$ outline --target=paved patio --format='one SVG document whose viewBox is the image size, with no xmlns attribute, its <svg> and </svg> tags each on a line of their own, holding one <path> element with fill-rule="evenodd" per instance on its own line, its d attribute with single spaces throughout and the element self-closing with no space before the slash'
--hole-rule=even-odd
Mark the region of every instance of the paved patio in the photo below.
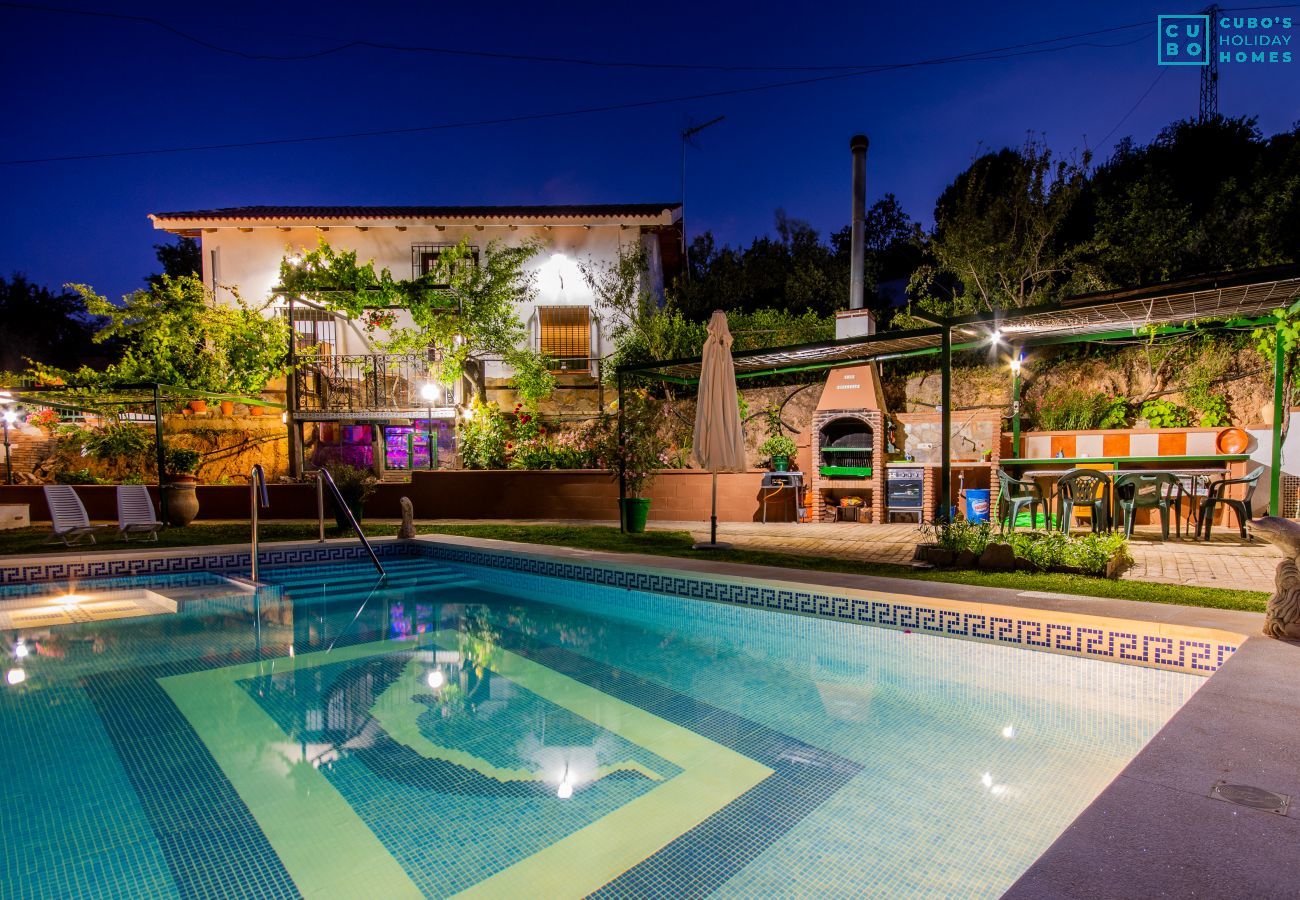
<svg viewBox="0 0 1300 900">
<path fill-rule="evenodd" d="M 1241 542 L 1233 530 L 1222 530 L 1208 543 L 1185 538 L 1161 541 L 1158 526 L 1136 528 L 1130 547 L 1135 563 L 1122 577 L 1130 580 L 1272 592 L 1275 568 L 1281 554 L 1264 541 Z M 783 523 L 727 522 L 718 524 L 719 538 L 739 548 L 859 560 L 865 562 L 905 565 L 912 563 L 915 545 L 923 538 L 916 524 Z M 616 525 L 617 521 L 545 520 L 457 520 L 438 520 L 439 522 L 464 524 L 489 524 Z M 650 521 L 649 530 L 688 531 L 699 540 L 709 539 L 708 521 Z"/>
<path fill-rule="evenodd" d="M 1215 535 L 1210 543 L 1183 538 L 1161 541 L 1158 527 L 1136 530 L 1130 545 L 1135 565 L 1121 577 L 1132 580 L 1265 591 L 1272 591 L 1276 564 L 1280 557 L 1276 549 L 1263 541 L 1241 542 L 1235 533 Z M 743 548 L 861 560 L 865 562 L 910 564 L 916 543 L 922 538 L 915 524 L 719 523 L 719 537 Z M 651 522 L 649 527 L 658 530 L 687 530 L 707 540 L 709 524 L 698 522 Z"/>
</svg>

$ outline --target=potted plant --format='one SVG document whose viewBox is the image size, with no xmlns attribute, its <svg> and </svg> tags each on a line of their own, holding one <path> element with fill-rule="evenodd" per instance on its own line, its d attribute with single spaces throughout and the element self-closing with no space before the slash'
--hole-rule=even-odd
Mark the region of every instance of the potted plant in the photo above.
<svg viewBox="0 0 1300 900">
<path fill-rule="evenodd" d="M 330 468 L 330 473 L 346 505 L 359 525 L 362 520 L 365 501 L 374 493 L 377 479 L 370 470 L 345 464 L 341 464 Z M 343 510 L 338 508 L 336 499 L 334 502 L 336 523 L 340 529 L 346 529 L 350 526 Z"/>
<path fill-rule="evenodd" d="M 790 459 L 794 457 L 797 452 L 797 445 L 793 439 L 783 434 L 774 434 L 760 445 L 759 452 L 770 460 L 770 464 L 773 471 L 783 472 L 788 470 Z"/>
<path fill-rule="evenodd" d="M 644 532 L 651 500 L 641 495 L 653 481 L 658 469 L 667 464 L 666 450 L 667 443 L 658 430 L 663 417 L 658 403 L 643 389 L 628 392 L 623 410 L 623 429 L 620 437 L 617 427 L 610 427 L 600 455 L 600 465 L 613 471 L 615 478 L 622 477 L 628 495 L 620 501 L 620 515 L 623 526 L 629 533 Z"/>
<path fill-rule="evenodd" d="M 169 525 L 182 527 L 191 523 L 197 515 L 199 507 L 196 491 L 197 478 L 196 474 L 201 461 L 201 453 L 187 448 L 173 447 L 166 450 L 164 458 L 164 495 Z"/>
</svg>

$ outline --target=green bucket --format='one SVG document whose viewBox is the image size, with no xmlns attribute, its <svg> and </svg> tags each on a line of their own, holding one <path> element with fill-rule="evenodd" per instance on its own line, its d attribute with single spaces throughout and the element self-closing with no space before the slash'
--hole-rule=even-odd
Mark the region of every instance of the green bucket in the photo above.
<svg viewBox="0 0 1300 900">
<path fill-rule="evenodd" d="M 622 505 L 622 514 L 625 530 L 630 533 L 643 533 L 645 529 L 651 500 L 647 498 L 627 498 L 620 501 Z"/>
</svg>

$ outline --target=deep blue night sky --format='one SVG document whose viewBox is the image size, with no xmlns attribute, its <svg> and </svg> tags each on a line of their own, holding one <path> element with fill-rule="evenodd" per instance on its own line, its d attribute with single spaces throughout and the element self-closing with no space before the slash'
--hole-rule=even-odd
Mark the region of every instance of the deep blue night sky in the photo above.
<svg viewBox="0 0 1300 900">
<path fill-rule="evenodd" d="M 419 3 L 299 3 L 121 4 L 64 0 L 70 6 L 155 17 L 216 43 L 255 53 L 305 53 L 351 39 L 608 60 L 760 66 L 876 65 L 966 53 L 1133 23 L 1145 26 L 1085 39 L 1098 45 L 1006 59 L 917 68 L 763 92 L 568 118 L 391 137 L 116 159 L 0 166 L 0 272 L 23 271 L 39 283 L 89 282 L 112 297 L 135 287 L 154 267 L 149 211 L 265 203 L 530 203 L 676 200 L 679 192 L 679 131 L 723 113 L 727 120 L 703 134 L 689 158 L 688 217 L 691 234 L 707 228 L 733 245 L 770 231 L 777 206 L 827 232 L 848 222 L 848 137 L 859 130 L 871 135 L 870 198 L 892 190 L 912 215 L 928 222 L 936 194 L 982 149 L 1019 144 L 1034 130 L 1059 151 L 1090 146 L 1103 156 L 1124 134 L 1148 141 L 1163 124 L 1196 111 L 1198 69 L 1170 69 L 1108 141 L 1101 143 L 1158 77 L 1154 35 L 1156 14 L 1196 11 L 1165 2 L 840 4 Z M 517 115 L 702 93 L 820 74 L 619 69 L 358 49 L 306 61 L 252 61 L 198 47 L 149 25 L 0 7 L 0 77 L 4 84 L 0 160 L 338 133 Z M 1287 65 L 1223 66 L 1219 108 L 1227 115 L 1256 115 L 1266 134 L 1289 128 L 1300 115 L 1300 61 Z M 1276 13 L 1300 16 L 1300 5 Z"/>
</svg>

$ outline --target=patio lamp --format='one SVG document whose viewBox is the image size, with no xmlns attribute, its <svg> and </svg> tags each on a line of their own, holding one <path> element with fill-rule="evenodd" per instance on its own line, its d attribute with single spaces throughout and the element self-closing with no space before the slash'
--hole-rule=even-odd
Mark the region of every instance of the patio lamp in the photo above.
<svg viewBox="0 0 1300 900">
<path fill-rule="evenodd" d="M 428 382 L 421 387 L 421 395 L 428 405 L 428 417 L 426 421 L 426 434 L 428 454 L 428 469 L 435 469 L 436 445 L 433 435 L 433 426 L 432 409 L 434 402 L 438 400 L 440 391 L 438 385 L 433 382 Z"/>
<path fill-rule="evenodd" d="M 12 485 L 13 481 L 12 463 L 11 461 L 9 427 L 17 421 L 17 414 L 11 409 L 6 409 L 2 416 L 3 424 L 3 443 L 5 451 L 6 471 L 6 483 Z"/>
</svg>

